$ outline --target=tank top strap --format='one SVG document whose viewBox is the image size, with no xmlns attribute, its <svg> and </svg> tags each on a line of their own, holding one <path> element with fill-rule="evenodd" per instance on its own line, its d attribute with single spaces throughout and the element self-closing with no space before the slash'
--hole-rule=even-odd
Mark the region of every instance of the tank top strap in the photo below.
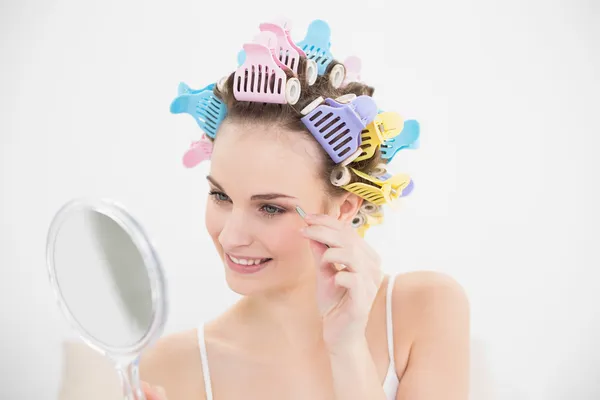
<svg viewBox="0 0 600 400">
<path fill-rule="evenodd" d="M 208 360 L 206 348 L 206 344 L 204 332 L 204 324 L 198 327 L 197 332 L 201 360 L 205 391 L 206 396 L 206 400 L 213 400 L 212 388 L 211 384 L 210 373 L 208 364 Z"/>
</svg>

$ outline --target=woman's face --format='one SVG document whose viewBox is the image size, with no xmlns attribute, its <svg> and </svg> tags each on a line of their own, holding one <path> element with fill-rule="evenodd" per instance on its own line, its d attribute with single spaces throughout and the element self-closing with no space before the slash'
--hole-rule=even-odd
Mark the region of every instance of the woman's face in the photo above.
<svg viewBox="0 0 600 400">
<path fill-rule="evenodd" d="M 295 210 L 297 204 L 308 213 L 324 212 L 326 196 L 323 192 L 323 184 L 317 176 L 319 155 L 316 142 L 301 133 L 261 125 L 247 126 L 227 121 L 221 127 L 214 145 L 208 182 L 211 192 L 206 211 L 206 226 L 224 263 L 228 285 L 236 292 L 243 295 L 291 287 L 301 280 L 312 278 L 315 274 L 313 256 L 307 241 L 299 231 L 305 224 Z"/>
</svg>

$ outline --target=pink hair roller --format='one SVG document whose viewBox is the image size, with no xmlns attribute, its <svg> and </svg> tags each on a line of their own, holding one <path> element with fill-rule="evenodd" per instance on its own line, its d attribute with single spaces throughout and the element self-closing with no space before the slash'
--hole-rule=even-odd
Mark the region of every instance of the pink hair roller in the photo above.
<svg viewBox="0 0 600 400">
<path fill-rule="evenodd" d="M 281 62 L 276 55 L 277 37 L 273 32 L 263 31 L 256 37 L 254 42 L 244 44 L 245 59 L 242 65 L 237 68 L 234 77 L 234 96 L 239 101 L 245 101 L 284 104 L 295 104 L 299 99 L 301 90 L 300 81 L 295 77 L 288 79 L 286 75 L 287 66 Z"/>
</svg>

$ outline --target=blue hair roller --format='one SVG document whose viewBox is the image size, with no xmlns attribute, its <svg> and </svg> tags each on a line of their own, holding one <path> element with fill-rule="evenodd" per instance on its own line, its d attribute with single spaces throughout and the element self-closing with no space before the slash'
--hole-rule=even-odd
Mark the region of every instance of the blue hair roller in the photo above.
<svg viewBox="0 0 600 400">
<path fill-rule="evenodd" d="M 175 114 L 184 113 L 190 114 L 196 121 L 200 128 L 210 137 L 214 139 L 219 126 L 227 114 L 227 110 L 225 104 L 215 95 L 213 91 L 215 84 L 213 83 L 202 89 L 194 90 L 184 83 L 180 83 L 178 89 L 178 95 L 171 104 L 170 109 L 171 113 Z"/>
<path fill-rule="evenodd" d="M 330 50 L 331 42 L 330 44 L 331 30 L 328 24 L 322 20 L 313 20 L 309 26 L 304 40 L 297 43 L 297 46 L 303 50 L 306 54 L 308 59 L 312 59 L 317 63 L 318 71 L 318 75 L 323 76 L 328 66 L 333 60 L 333 56 Z"/>
<path fill-rule="evenodd" d="M 380 145 L 381 157 L 389 163 L 398 152 L 403 149 L 414 149 L 418 148 L 419 144 L 420 127 L 418 122 L 415 120 L 405 120 L 403 129 L 399 135 L 384 141 L 385 142 Z"/>
</svg>

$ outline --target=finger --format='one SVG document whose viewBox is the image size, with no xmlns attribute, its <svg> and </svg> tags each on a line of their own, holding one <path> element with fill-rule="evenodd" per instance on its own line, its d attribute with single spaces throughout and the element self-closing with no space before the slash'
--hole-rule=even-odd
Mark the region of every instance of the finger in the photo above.
<svg viewBox="0 0 600 400">
<path fill-rule="evenodd" d="M 358 270 L 359 268 L 351 251 L 346 248 L 328 248 L 323 254 L 321 258 L 321 265 L 323 266 L 327 264 L 337 264 L 343 269 L 350 271 L 357 272 L 363 272 Z"/>
<path fill-rule="evenodd" d="M 159 386 L 155 388 L 156 390 L 160 396 L 160 400 L 167 400 L 166 392 L 164 388 L 160 386 Z"/>
<path fill-rule="evenodd" d="M 159 386 L 154 388 L 147 384 L 145 384 L 144 386 L 143 384 L 143 389 L 146 400 L 167 400 L 166 394 L 164 389 L 163 388 Z"/>
<path fill-rule="evenodd" d="M 363 278 L 358 274 L 354 272 L 346 271 L 339 271 L 334 278 L 334 282 L 336 286 L 344 288 L 348 290 L 348 294 L 353 300 L 360 301 L 365 296 L 363 284 Z"/>
<path fill-rule="evenodd" d="M 305 219 L 309 225 L 319 225 L 326 226 L 333 229 L 341 230 L 349 226 L 349 224 L 343 221 L 338 220 L 338 219 L 326 214 L 308 214 Z"/>
<path fill-rule="evenodd" d="M 326 226 L 320 225 L 313 225 L 302 228 L 301 232 L 305 237 L 326 245 L 330 247 L 343 247 L 344 241 L 341 232 L 335 229 Z"/>
<path fill-rule="evenodd" d="M 310 241 L 311 248 L 314 258 L 315 265 L 321 273 L 321 274 L 317 276 L 321 276 L 327 280 L 333 281 L 333 275 L 337 272 L 338 268 L 337 267 L 333 268 L 330 265 L 332 264 L 323 263 L 322 259 L 325 252 L 328 248 L 324 244 L 311 240 Z"/>
</svg>

